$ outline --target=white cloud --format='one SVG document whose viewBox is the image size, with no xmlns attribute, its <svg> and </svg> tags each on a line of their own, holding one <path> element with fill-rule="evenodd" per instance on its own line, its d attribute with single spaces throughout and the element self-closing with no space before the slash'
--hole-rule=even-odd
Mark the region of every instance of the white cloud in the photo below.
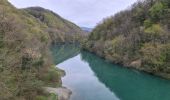
<svg viewBox="0 0 170 100">
<path fill-rule="evenodd" d="M 138 0 L 8 0 L 17 7 L 19 8 L 23 8 L 33 6 L 40 6 L 51 10 L 55 12 L 61 16 L 75 23 L 80 26 L 91 27 L 93 27 L 104 18 L 115 14 L 115 13 L 120 11 L 121 10 L 125 9 Z"/>
</svg>

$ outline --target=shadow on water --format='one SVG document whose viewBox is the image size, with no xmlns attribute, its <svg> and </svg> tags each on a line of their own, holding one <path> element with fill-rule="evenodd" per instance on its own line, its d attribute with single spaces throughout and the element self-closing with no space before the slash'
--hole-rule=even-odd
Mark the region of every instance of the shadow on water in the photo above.
<svg viewBox="0 0 170 100">
<path fill-rule="evenodd" d="M 51 47 L 52 54 L 54 59 L 54 62 L 57 66 L 57 64 L 61 63 L 66 60 L 76 56 L 80 53 L 80 49 L 79 45 L 75 44 L 71 44 L 57 45 L 58 44 L 54 45 Z"/>
<path fill-rule="evenodd" d="M 119 66 L 120 65 L 115 65 L 111 63 L 109 63 L 93 54 L 85 51 L 81 52 L 81 59 L 89 64 L 90 67 L 93 71 L 98 79 L 108 88 L 117 95 L 120 99 L 121 100 L 170 100 L 170 81 L 168 80 L 166 80 L 156 77 L 150 75 L 145 73 L 136 71 L 136 70 L 124 68 Z"/>
</svg>

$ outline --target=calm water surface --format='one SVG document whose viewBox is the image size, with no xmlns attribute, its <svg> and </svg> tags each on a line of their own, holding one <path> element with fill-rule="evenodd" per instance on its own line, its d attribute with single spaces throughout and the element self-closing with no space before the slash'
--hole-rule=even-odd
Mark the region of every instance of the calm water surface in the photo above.
<svg viewBox="0 0 170 100">
<path fill-rule="evenodd" d="M 62 78 L 63 83 L 63 87 L 64 86 L 72 90 L 73 93 L 71 97 L 71 100 L 170 100 L 170 81 L 155 77 L 148 74 L 131 69 L 127 69 L 122 67 L 123 66 L 113 64 L 108 62 L 93 54 L 85 51 L 80 52 L 76 45 L 57 45 L 52 48 L 52 50 L 55 60 L 57 67 L 58 67 L 66 71 L 66 76 Z"/>
</svg>

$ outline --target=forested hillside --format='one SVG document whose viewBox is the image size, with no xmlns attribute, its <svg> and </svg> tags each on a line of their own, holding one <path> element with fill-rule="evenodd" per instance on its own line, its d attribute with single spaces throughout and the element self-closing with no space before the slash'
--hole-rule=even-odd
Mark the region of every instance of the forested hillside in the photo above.
<svg viewBox="0 0 170 100">
<path fill-rule="evenodd" d="M 47 10 L 45 13 L 48 18 L 44 17 L 44 20 L 40 20 L 36 18 L 26 10 L 21 9 L 17 9 L 13 6 L 6 0 L 0 0 L 0 100 L 49 100 L 49 98 L 56 98 L 55 96 L 47 93 L 43 92 L 42 88 L 47 86 L 54 87 L 61 86 L 59 70 L 53 67 L 53 63 L 49 51 L 49 46 L 53 40 L 51 34 L 55 35 L 57 32 L 66 33 L 72 33 L 76 32 L 76 34 L 80 34 L 81 30 L 76 26 L 70 22 L 58 17 L 53 13 Z M 51 30 L 56 29 L 57 31 L 56 33 Z M 50 16 L 54 14 L 56 16 Z M 61 22 L 63 22 L 61 26 L 60 25 Z M 53 21 L 52 19 L 57 19 Z M 48 21 L 51 19 L 52 21 Z M 59 38 L 54 38 L 57 39 Z"/>
<path fill-rule="evenodd" d="M 84 33 L 79 27 L 72 23 L 62 18 L 58 15 L 51 11 L 40 7 L 32 7 L 24 9 L 26 11 L 30 14 L 34 16 L 36 18 L 41 22 L 48 26 L 47 30 L 46 30 L 50 35 L 50 39 L 54 42 L 75 42 L 79 41 L 80 38 L 82 38 L 82 36 Z"/>
<path fill-rule="evenodd" d="M 103 22 L 98 25 L 97 26 L 91 33 L 87 40 L 85 40 L 83 45 L 84 49 L 88 50 L 97 54 L 115 63 L 122 64 L 125 66 L 134 68 L 145 71 L 162 76 L 168 78 L 170 78 L 170 0 L 141 0 L 132 5 L 132 7 L 118 13 L 113 16 L 110 17 L 103 20 Z"/>
</svg>

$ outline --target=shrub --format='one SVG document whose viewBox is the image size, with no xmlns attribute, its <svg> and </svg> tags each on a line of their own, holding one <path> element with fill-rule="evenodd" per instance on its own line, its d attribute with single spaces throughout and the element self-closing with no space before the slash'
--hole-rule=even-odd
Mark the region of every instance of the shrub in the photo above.
<svg viewBox="0 0 170 100">
<path fill-rule="evenodd" d="M 55 68 L 57 67 L 52 66 L 52 67 L 48 69 L 48 71 L 44 73 L 44 76 L 43 74 L 42 79 L 46 85 L 48 85 L 52 87 L 56 87 L 60 85 L 60 71 Z"/>
<path fill-rule="evenodd" d="M 144 30 L 145 34 L 145 40 L 150 41 L 157 42 L 155 41 L 160 42 L 162 38 L 165 34 L 165 33 L 161 26 L 159 25 L 161 24 L 153 24 L 152 26 L 147 28 Z"/>
<path fill-rule="evenodd" d="M 153 23 L 152 24 L 151 20 L 147 19 L 149 20 L 145 20 L 144 23 L 145 28 L 147 28 L 151 27 Z"/>
<path fill-rule="evenodd" d="M 155 71 L 160 71 L 160 66 L 161 68 L 164 64 L 166 59 L 166 56 L 163 51 L 163 45 L 159 44 L 145 43 L 147 44 L 143 44 L 145 45 L 141 48 L 142 57 L 143 61 L 144 64 L 150 67 L 154 67 L 155 69 Z"/>
<path fill-rule="evenodd" d="M 150 11 L 151 18 L 152 16 L 153 21 L 157 22 L 158 21 L 162 18 L 160 17 L 164 14 L 163 10 L 164 12 L 165 6 L 160 2 L 155 3 L 152 7 L 152 9 L 151 7 L 149 11 Z"/>
</svg>

